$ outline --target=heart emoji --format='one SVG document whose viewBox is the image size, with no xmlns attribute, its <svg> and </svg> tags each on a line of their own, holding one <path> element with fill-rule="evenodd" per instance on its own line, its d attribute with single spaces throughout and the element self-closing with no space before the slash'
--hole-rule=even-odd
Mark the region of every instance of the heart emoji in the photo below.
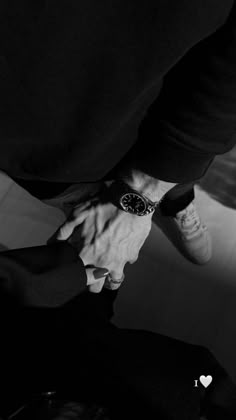
<svg viewBox="0 0 236 420">
<path fill-rule="evenodd" d="M 206 388 L 210 385 L 213 379 L 211 375 L 206 376 L 202 375 L 201 375 L 199 379 L 202 385 Z"/>
</svg>

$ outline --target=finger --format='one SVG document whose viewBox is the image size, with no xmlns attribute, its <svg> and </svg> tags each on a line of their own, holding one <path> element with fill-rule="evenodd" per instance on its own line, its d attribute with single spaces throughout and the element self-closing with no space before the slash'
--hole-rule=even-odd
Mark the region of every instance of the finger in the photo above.
<svg viewBox="0 0 236 420">
<path fill-rule="evenodd" d="M 110 270 L 109 274 L 106 279 L 106 288 L 108 288 L 111 290 L 117 290 L 121 285 L 124 280 L 124 266 L 119 266 L 121 267 L 111 270 Z"/>
<path fill-rule="evenodd" d="M 58 231 L 57 229 L 55 233 L 54 231 L 54 234 L 50 237 L 49 238 L 47 241 L 47 245 L 53 244 L 58 241 L 57 238 Z"/>
<path fill-rule="evenodd" d="M 105 278 L 102 279 L 93 284 L 88 287 L 90 292 L 95 293 L 100 293 L 104 285 L 105 279 Z"/>
<path fill-rule="evenodd" d="M 83 223 L 85 219 L 87 216 L 87 212 L 84 212 L 83 214 L 65 222 L 59 229 L 57 233 L 56 239 L 59 240 L 67 240 L 72 234 L 74 230 L 79 224 Z"/>
<path fill-rule="evenodd" d="M 120 287 L 123 282 L 125 277 L 124 274 L 123 274 L 121 278 L 114 278 L 109 274 L 106 278 L 104 287 L 110 290 L 116 290 Z"/>
<path fill-rule="evenodd" d="M 122 281 L 122 280 L 124 277 L 124 267 L 120 267 L 116 269 L 110 269 L 109 272 L 110 277 L 115 281 Z"/>
<path fill-rule="evenodd" d="M 134 257 L 131 259 L 129 261 L 130 264 L 134 264 L 138 259 L 138 255 L 137 257 Z"/>
<path fill-rule="evenodd" d="M 109 271 L 107 268 L 103 268 L 92 266 L 88 266 L 84 268 L 86 268 L 87 282 L 87 286 L 93 285 L 99 283 L 103 278 L 105 282 L 106 275 L 107 277 L 109 273 Z"/>
</svg>

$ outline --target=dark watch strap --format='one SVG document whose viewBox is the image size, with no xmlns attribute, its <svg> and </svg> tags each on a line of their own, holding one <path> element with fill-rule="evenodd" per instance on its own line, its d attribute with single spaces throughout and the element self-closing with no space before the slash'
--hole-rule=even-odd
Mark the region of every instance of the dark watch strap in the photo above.
<svg viewBox="0 0 236 420">
<path fill-rule="evenodd" d="M 107 189 L 105 195 L 107 200 L 111 202 L 117 207 L 123 210 L 125 210 L 124 209 L 121 204 L 121 197 L 125 195 L 126 194 L 134 194 L 142 199 L 145 203 L 145 207 L 146 207 L 144 212 L 136 215 L 143 216 L 152 213 L 155 209 L 157 205 L 157 203 L 152 201 L 149 199 L 144 195 L 133 189 L 123 181 L 121 180 L 115 180 Z M 133 214 L 137 214 L 135 213 L 133 212 Z"/>
</svg>

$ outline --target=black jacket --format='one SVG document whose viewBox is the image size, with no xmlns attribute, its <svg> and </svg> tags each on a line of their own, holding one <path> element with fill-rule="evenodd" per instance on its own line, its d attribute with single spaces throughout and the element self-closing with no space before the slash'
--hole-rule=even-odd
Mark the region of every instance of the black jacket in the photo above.
<svg viewBox="0 0 236 420">
<path fill-rule="evenodd" d="M 93 181 L 104 178 L 127 154 L 134 144 L 128 159 L 154 177 L 181 182 L 197 179 L 205 171 L 214 155 L 228 150 L 234 142 L 236 123 L 235 113 L 236 105 L 235 85 L 236 63 L 235 51 L 236 39 L 234 0 L 183 0 L 117 1 L 40 0 L 33 2 L 29 0 L 4 0 L 0 8 L 0 168 L 15 179 L 37 180 L 67 183 Z M 155 104 L 150 131 L 138 140 L 138 128 L 151 104 Z"/>
<path fill-rule="evenodd" d="M 0 253 L 0 311 L 9 311 L 9 312 L 21 310 L 23 307 L 27 308 L 38 307 L 47 308 L 59 307 L 66 303 L 74 298 L 86 289 L 87 278 L 84 266 L 75 249 L 70 246 L 67 242 L 61 241 L 52 245 L 42 246 L 5 251 Z"/>
<path fill-rule="evenodd" d="M 26 402 L 31 400 L 32 394 L 55 389 L 71 401 L 83 401 L 96 402 L 109 405 L 114 413 L 113 419 L 144 419 L 199 419 L 200 404 L 204 391 L 198 379 L 198 388 L 193 386 L 201 374 L 212 374 L 215 383 L 224 372 L 210 352 L 203 347 L 189 344 L 164 336 L 146 331 L 120 329 L 112 325 L 110 321 L 113 314 L 113 303 L 118 292 L 104 289 L 100 294 L 86 292 L 86 279 L 84 270 L 75 250 L 63 241 L 52 245 L 8 251 L 0 254 L 0 326 L 1 348 L 0 352 L 1 386 L 0 413 L 6 418 Z"/>
</svg>

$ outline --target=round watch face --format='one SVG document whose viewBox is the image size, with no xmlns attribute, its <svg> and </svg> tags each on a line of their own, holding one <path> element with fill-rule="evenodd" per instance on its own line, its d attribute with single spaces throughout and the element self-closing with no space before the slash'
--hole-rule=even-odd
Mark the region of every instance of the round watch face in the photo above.
<svg viewBox="0 0 236 420">
<path fill-rule="evenodd" d="M 146 203 L 144 199 L 140 196 L 138 194 L 132 193 L 127 193 L 123 195 L 120 200 L 120 203 L 122 207 L 125 211 L 137 214 L 142 214 L 145 212 L 146 208 Z"/>
</svg>

